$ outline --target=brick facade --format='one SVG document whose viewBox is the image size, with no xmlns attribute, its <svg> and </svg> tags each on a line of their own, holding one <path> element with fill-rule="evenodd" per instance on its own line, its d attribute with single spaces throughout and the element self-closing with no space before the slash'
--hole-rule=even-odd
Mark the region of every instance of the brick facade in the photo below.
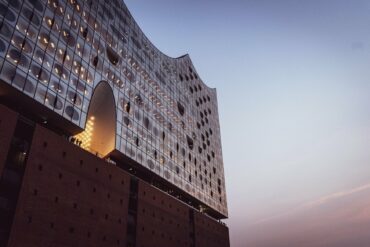
<svg viewBox="0 0 370 247">
<path fill-rule="evenodd" d="M 8 243 L 9 247 L 42 247 L 81 246 L 87 247 L 108 246 L 127 246 L 127 226 L 134 220 L 136 231 L 136 247 L 155 247 L 178 246 L 201 247 L 206 246 L 219 247 L 229 247 L 229 236 L 227 227 L 199 212 L 166 193 L 139 179 L 138 181 L 137 200 L 133 220 L 129 216 L 130 182 L 133 177 L 115 165 L 107 162 L 78 147 L 62 137 L 43 127 L 36 125 L 25 169 L 15 214 Z M 10 120 L 16 121 L 17 114 L 1 106 L 2 117 L 7 114 L 9 120 L 8 129 L 1 127 L 2 161 L 3 161 L 12 136 L 12 125 Z"/>
</svg>

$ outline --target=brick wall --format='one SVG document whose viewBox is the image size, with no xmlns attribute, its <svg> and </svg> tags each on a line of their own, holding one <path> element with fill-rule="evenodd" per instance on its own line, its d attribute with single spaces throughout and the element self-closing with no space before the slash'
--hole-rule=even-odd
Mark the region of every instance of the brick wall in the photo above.
<svg viewBox="0 0 370 247">
<path fill-rule="evenodd" d="M 45 247 L 52 246 L 126 246 L 126 221 L 128 202 L 128 196 L 130 176 L 118 168 L 78 148 L 64 139 L 37 125 L 35 132 L 20 194 L 16 213 L 8 246 L 17 246 L 21 247 L 34 246 L 41 246 Z"/>
<path fill-rule="evenodd" d="M 189 207 L 168 195 L 144 182 L 140 180 L 139 184 L 138 199 L 137 230 L 137 247 L 164 246 L 175 246 L 180 247 L 191 246 L 190 236 Z"/>
<path fill-rule="evenodd" d="M 230 246 L 229 239 L 229 231 L 227 227 L 208 217 L 196 211 L 195 216 L 195 232 L 196 246 L 204 246 L 221 247 Z"/>
<path fill-rule="evenodd" d="M 121 169 L 100 159 L 70 143 L 65 139 L 42 127 L 36 127 L 19 197 L 8 246 L 13 247 L 70 247 L 79 246 L 83 247 L 126 246 L 126 241 L 130 184 L 130 175 Z M 229 247 L 229 235 L 227 227 L 192 209 L 183 203 L 145 182 L 140 179 L 137 194 L 136 235 L 136 247 L 209 247 Z"/>
</svg>

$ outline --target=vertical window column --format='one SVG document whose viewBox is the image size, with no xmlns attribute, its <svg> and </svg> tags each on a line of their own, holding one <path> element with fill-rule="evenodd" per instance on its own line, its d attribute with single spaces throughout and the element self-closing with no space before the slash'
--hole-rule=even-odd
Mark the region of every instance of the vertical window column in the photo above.
<svg viewBox="0 0 370 247">
<path fill-rule="evenodd" d="M 190 230 L 189 234 L 190 238 L 190 247 L 195 247 L 195 228 L 194 213 L 194 209 L 190 208 L 189 209 L 189 220 Z"/>
<path fill-rule="evenodd" d="M 130 247 L 136 247 L 136 238 L 137 218 L 138 198 L 138 188 L 139 182 L 137 178 L 132 176 L 130 181 L 130 185 L 129 206 L 128 210 L 127 231 L 127 246 Z"/>
<path fill-rule="evenodd" d="M 21 187 L 26 164 L 32 140 L 34 129 L 34 123 L 21 117 L 18 120 L 8 153 L 4 168 L 0 178 L 0 247 L 6 247 L 9 237 L 17 204 L 19 194 Z"/>
</svg>

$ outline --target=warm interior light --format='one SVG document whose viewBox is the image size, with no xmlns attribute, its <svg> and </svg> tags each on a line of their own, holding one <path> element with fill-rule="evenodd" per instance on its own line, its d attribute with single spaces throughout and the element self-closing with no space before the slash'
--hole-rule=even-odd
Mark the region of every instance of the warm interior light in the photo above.
<svg viewBox="0 0 370 247">
<path fill-rule="evenodd" d="M 88 115 L 87 113 L 86 123 L 84 131 L 74 136 L 75 144 L 79 145 L 82 148 L 100 157 L 104 157 L 114 150 L 115 146 L 116 128 L 115 103 L 113 93 L 108 83 L 103 82 L 99 84 L 96 88 L 90 101 Z"/>
<path fill-rule="evenodd" d="M 88 151 L 91 151 L 91 141 L 93 136 L 94 126 L 93 128 L 94 124 L 95 117 L 93 116 L 87 120 L 87 121 L 85 130 L 81 133 L 75 136 L 76 140 L 79 142 L 81 142 L 80 145 L 83 148 Z"/>
</svg>

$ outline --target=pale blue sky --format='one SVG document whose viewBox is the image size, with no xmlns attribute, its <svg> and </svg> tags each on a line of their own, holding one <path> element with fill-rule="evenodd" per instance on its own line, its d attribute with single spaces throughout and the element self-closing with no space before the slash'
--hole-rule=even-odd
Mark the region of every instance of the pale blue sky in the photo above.
<svg viewBox="0 0 370 247">
<path fill-rule="evenodd" d="M 218 95 L 230 218 L 227 222 L 230 227 L 232 246 L 241 247 L 251 243 L 255 246 L 292 246 L 287 237 L 272 239 L 270 243 L 258 238 L 256 222 L 262 221 L 267 234 L 279 231 L 271 226 L 281 222 L 280 229 L 288 229 L 294 218 L 307 218 L 310 213 L 302 212 L 292 215 L 286 213 L 297 210 L 309 202 L 318 200 L 323 196 L 352 189 L 370 183 L 370 2 L 366 0 L 235 0 L 228 1 L 214 0 L 158 0 L 154 1 L 126 0 L 129 9 L 145 33 L 160 50 L 173 57 L 189 53 L 198 72 L 205 83 L 218 89 Z M 351 238 L 361 238 L 353 233 L 346 239 L 329 246 L 346 246 Z M 360 199 L 354 208 L 370 208 Z M 346 222 L 343 215 L 338 213 L 342 223 Z M 312 235 L 310 239 L 316 238 L 319 243 L 320 236 Z M 336 209 L 335 202 L 330 202 L 331 207 Z M 365 243 L 370 244 L 370 239 L 363 239 Z M 328 211 L 320 210 L 324 217 Z M 352 192 L 343 195 L 352 196 Z M 321 228 L 319 223 L 314 228 Z M 288 224 L 286 218 L 292 219 Z"/>
</svg>

